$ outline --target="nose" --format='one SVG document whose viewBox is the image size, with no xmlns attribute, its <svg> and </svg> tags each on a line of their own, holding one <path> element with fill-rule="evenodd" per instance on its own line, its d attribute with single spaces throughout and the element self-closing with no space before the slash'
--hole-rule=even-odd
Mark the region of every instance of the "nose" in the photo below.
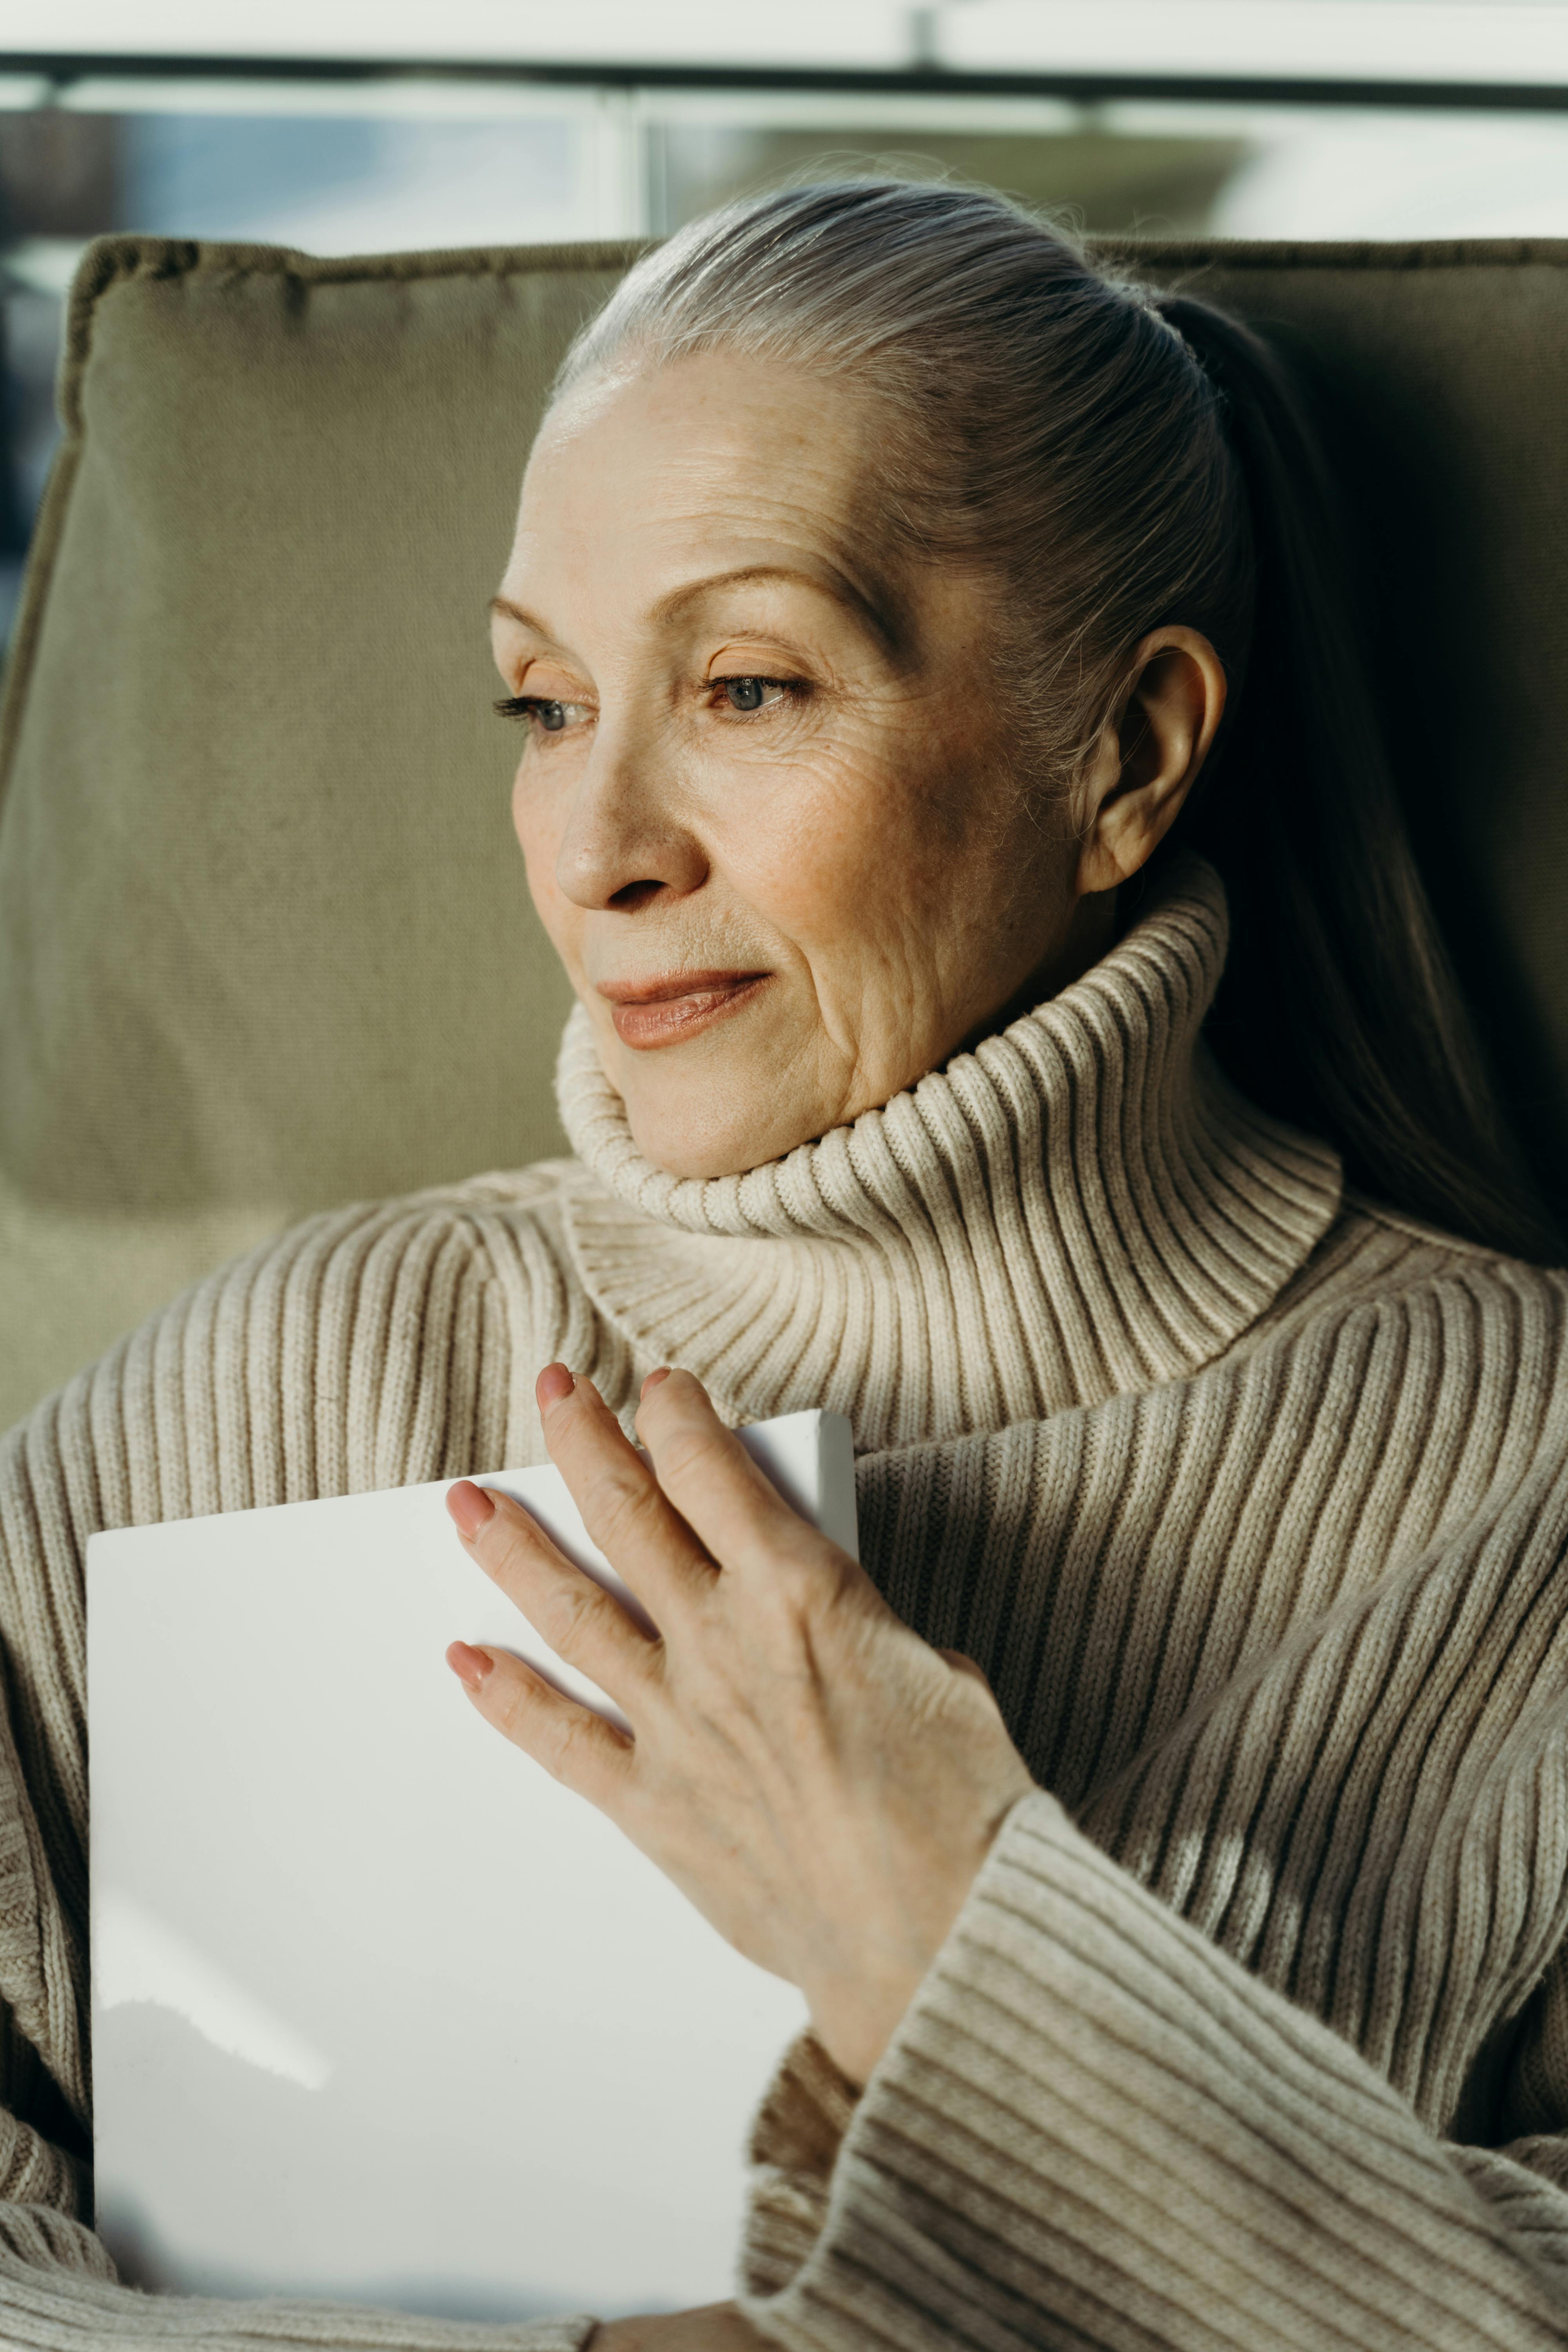
<svg viewBox="0 0 1568 2352">
<path fill-rule="evenodd" d="M 556 880 L 564 896 L 584 909 L 634 911 L 667 892 L 681 897 L 702 887 L 710 868 L 700 843 L 679 812 L 673 786 L 653 746 L 613 740 L 603 720 L 581 775 L 557 852 Z"/>
</svg>

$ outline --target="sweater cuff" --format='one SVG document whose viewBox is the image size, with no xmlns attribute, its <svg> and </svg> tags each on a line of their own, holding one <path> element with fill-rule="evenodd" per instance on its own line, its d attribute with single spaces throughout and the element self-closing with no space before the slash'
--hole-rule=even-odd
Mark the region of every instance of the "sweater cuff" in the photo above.
<svg viewBox="0 0 1568 2352">
<path fill-rule="evenodd" d="M 950 1953 L 962 1943 L 970 1915 L 979 1910 L 1022 1811 L 1042 1804 L 1067 1820 L 1054 1799 L 1037 1790 L 1007 1816 L 944 1947 L 862 2093 L 843 2075 L 811 2031 L 804 2032 L 789 2046 L 757 2110 L 748 2149 L 752 2173 L 738 2273 L 738 2299 L 745 2315 L 789 2345 L 858 2346 L 868 2338 L 814 2309 L 854 2203 L 838 2175 L 844 2140 L 863 2099 L 874 2134 L 879 2099 L 891 2081 L 895 2098 L 903 2047 L 921 2041 L 919 2012 L 931 2002 L 939 1981 L 952 1979 Z M 856 2159 L 850 2150 L 845 2173 Z"/>
<path fill-rule="evenodd" d="M 1102 1853 L 1045 1791 L 1034 1791 L 1009 1814 L 959 1917 L 849 2118 L 830 2181 L 820 2180 L 821 2144 L 789 2178 L 805 2188 L 793 2240 L 775 2232 L 742 2284 L 742 2306 L 763 2334 L 800 2352 L 853 2352 L 895 2343 L 902 2352 L 948 2352 L 952 2344 L 1201 2347 L 1447 2346 L 1546 2342 L 1540 2283 L 1505 2252 L 1481 2199 L 1389 2084 L 1330 2029 L 1257 1980 Z"/>
<path fill-rule="evenodd" d="M 743 2291 L 752 2296 L 771 2295 L 784 2287 L 805 2263 L 821 2232 L 826 2212 L 830 2183 L 843 2138 L 855 2111 L 858 2095 L 809 2031 L 791 2044 L 759 2108 L 748 2152 L 752 2168 L 740 2266 Z"/>
</svg>

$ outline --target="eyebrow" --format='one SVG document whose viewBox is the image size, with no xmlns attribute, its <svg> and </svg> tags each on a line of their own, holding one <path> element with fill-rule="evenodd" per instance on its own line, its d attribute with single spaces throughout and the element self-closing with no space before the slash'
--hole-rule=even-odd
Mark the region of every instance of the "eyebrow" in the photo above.
<svg viewBox="0 0 1568 2352">
<path fill-rule="evenodd" d="M 890 646 L 895 635 L 889 622 L 872 601 L 834 566 L 822 572 L 778 563 L 757 563 L 694 580 L 668 593 L 654 608 L 654 617 L 662 621 L 676 617 L 681 611 L 715 591 L 758 582 L 781 581 L 805 586 L 827 597 L 870 627 L 882 644 Z"/>
<path fill-rule="evenodd" d="M 557 650 L 565 650 L 557 646 L 549 631 L 542 621 L 510 599 L 499 594 L 490 597 L 488 609 L 493 614 L 511 619 L 526 628 L 544 643 Z"/>
<path fill-rule="evenodd" d="M 868 625 L 883 644 L 891 646 L 895 634 L 889 621 L 868 597 L 835 568 L 824 575 L 801 568 L 780 564 L 765 563 L 742 566 L 686 583 L 670 592 L 654 606 L 652 617 L 662 622 L 675 618 L 689 605 L 723 588 L 776 580 L 805 585 L 826 596 Z M 516 622 L 554 650 L 562 651 L 542 621 L 508 597 L 498 594 L 489 599 L 489 611 Z"/>
</svg>

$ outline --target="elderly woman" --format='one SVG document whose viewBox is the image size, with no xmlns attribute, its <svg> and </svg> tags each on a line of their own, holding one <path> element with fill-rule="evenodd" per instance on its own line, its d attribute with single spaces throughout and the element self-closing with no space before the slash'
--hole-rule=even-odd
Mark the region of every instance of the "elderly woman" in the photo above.
<svg viewBox="0 0 1568 2352">
<path fill-rule="evenodd" d="M 514 812 L 534 898 L 578 992 L 560 1070 L 573 1160 L 315 1221 L 182 1300 L 13 1436 L 0 1489 L 7 1586 L 4 2310 L 7 2341 L 438 2345 L 459 2332 L 370 2314 L 152 2302 L 118 2289 L 86 2224 L 80 1548 L 96 1526 L 448 1475 L 461 1538 L 550 1638 L 621 1703 L 630 1740 L 497 1653 L 453 1645 L 452 1666 L 488 1720 L 617 1821 L 743 1951 L 804 1989 L 815 2030 L 787 2055 L 755 2128 L 755 2188 L 736 2308 L 599 2329 L 586 2317 L 512 2335 L 536 2346 L 1304 2347 L 1568 2345 L 1568 1292 L 1501 1137 L 1399 827 L 1334 559 L 1328 487 L 1286 380 L 1248 333 L 1199 304 L 1111 282 L 1058 235 L 989 195 L 876 181 L 782 194 L 702 222 L 637 268 L 573 352 L 533 454 L 493 625 L 508 713 L 524 727 Z M 796 1519 L 751 1468 L 728 1425 L 815 1404 L 852 1419 L 867 1572 Z M 660 1633 L 652 1639 L 464 1471 L 549 1451 Z"/>
</svg>

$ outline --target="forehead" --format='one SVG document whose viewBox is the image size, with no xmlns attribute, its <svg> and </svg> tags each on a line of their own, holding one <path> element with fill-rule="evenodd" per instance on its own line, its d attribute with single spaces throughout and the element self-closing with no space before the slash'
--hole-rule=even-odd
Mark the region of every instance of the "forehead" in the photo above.
<svg viewBox="0 0 1568 2352">
<path fill-rule="evenodd" d="M 717 352 L 683 358 L 628 378 L 595 381 L 571 394 L 546 418 L 525 474 L 511 572 L 570 563 L 576 569 L 597 550 L 622 562 L 659 563 L 725 542 L 766 542 L 841 562 L 858 541 L 866 555 L 875 525 L 871 485 L 874 424 L 867 400 L 844 385 L 784 365 Z"/>
</svg>

